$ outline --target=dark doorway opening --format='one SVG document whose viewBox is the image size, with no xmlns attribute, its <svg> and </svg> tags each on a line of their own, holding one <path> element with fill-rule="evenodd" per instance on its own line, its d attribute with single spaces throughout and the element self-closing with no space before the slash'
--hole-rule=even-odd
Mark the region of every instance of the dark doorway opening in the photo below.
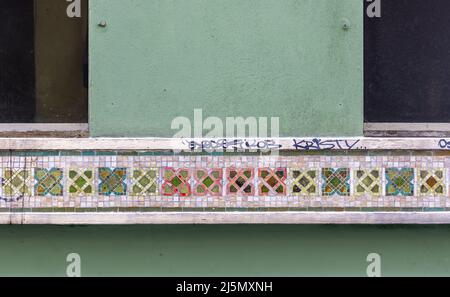
<svg viewBox="0 0 450 297">
<path fill-rule="evenodd" d="M 389 0 L 381 2 L 381 18 L 369 18 L 365 12 L 365 28 L 364 33 L 365 49 L 364 100 L 365 106 L 364 115 L 366 123 L 450 123 L 450 18 L 448 14 L 450 7 L 450 0 Z"/>
<path fill-rule="evenodd" d="M 88 100 L 86 63 L 87 59 L 87 1 L 82 1 L 82 18 L 69 18 L 66 11 L 70 2 L 58 0 L 5 0 L 0 2 L 0 123 L 87 123 Z"/>
</svg>

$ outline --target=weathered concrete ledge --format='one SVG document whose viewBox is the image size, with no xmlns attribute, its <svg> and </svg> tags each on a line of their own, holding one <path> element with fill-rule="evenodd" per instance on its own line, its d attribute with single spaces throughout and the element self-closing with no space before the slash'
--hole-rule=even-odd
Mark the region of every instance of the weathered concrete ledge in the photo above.
<svg viewBox="0 0 450 297">
<path fill-rule="evenodd" d="M 175 224 L 292 224 L 392 224 L 450 224 L 450 212 L 249 212 L 168 212 L 140 213 L 136 212 L 122 213 L 16 213 L 0 213 L 0 224 L 27 225 L 111 225 Z"/>
<path fill-rule="evenodd" d="M 450 138 L 393 138 L 359 137 L 337 138 L 316 137 L 302 138 L 291 137 L 287 138 L 232 138 L 222 139 L 218 138 L 210 139 L 156 138 L 0 138 L 0 150 L 152 150 L 197 151 L 206 150 L 214 151 L 225 150 L 246 150 L 293 151 L 338 150 L 445 150 L 450 151 Z"/>
</svg>

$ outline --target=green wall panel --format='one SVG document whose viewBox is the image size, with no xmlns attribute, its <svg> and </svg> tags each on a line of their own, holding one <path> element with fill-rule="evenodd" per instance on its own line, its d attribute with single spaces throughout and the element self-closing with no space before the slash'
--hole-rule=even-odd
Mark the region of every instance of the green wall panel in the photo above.
<svg viewBox="0 0 450 297">
<path fill-rule="evenodd" d="M 361 135 L 363 122 L 363 1 L 358 0 L 113 0 L 90 0 L 90 128 L 93 136 L 172 136 L 176 131 L 171 130 L 171 121 L 178 116 L 193 118 L 194 108 L 203 108 L 203 116 L 232 117 L 279 117 L 281 136 L 304 136 Z M 351 29 L 344 30 L 342 24 L 343 17 L 351 21 Z M 103 20 L 107 22 L 106 29 L 97 25 Z"/>
<path fill-rule="evenodd" d="M 366 276 L 366 256 L 374 252 L 381 254 L 381 271 L 384 276 L 450 276 L 450 226 L 241 226 L 98 226 L 76 227 L 42 226 L 0 226 L 0 276 L 44 275 L 65 276 L 67 254 L 75 252 L 81 256 L 81 271 L 84 276 L 298 276 Z"/>
</svg>

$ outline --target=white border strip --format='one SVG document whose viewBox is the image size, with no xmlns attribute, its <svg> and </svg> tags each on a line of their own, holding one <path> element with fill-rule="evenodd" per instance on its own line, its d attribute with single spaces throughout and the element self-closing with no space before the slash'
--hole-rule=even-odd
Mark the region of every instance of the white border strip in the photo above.
<svg viewBox="0 0 450 297">
<path fill-rule="evenodd" d="M 0 213 L 0 224 L 8 224 L 19 225 L 23 224 L 46 225 L 131 225 L 154 224 L 172 224 L 176 225 L 183 224 L 450 224 L 450 212 L 328 212 L 212 212 L 202 212 L 144 213 L 131 212 L 129 213 Z"/>
<path fill-rule="evenodd" d="M 61 132 L 82 131 L 86 132 L 90 129 L 87 123 L 30 123 L 32 124 L 22 123 L 6 124 L 2 123 L 0 126 L 0 132 Z"/>
<path fill-rule="evenodd" d="M 309 151 L 332 150 L 443 150 L 450 151 L 450 138 L 382 138 L 360 137 L 336 138 L 319 138 L 295 138 L 239 139 L 193 139 L 171 138 L 0 138 L 0 150 L 139 150 L 170 150 L 187 152 L 204 150 L 209 151 L 223 151 L 224 143 L 228 150 L 238 149 L 238 151 L 254 150 L 258 149 L 276 151 Z"/>
<path fill-rule="evenodd" d="M 364 131 L 400 131 L 421 132 L 450 131 L 450 123 L 364 123 Z"/>
</svg>

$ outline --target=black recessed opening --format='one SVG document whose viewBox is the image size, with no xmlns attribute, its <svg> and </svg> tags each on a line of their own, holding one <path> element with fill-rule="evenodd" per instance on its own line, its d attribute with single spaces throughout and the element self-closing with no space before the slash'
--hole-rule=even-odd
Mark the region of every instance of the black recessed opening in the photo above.
<svg viewBox="0 0 450 297">
<path fill-rule="evenodd" d="M 369 18 L 365 12 L 364 47 L 364 102 L 365 108 L 364 112 L 365 122 L 373 122 L 450 123 L 450 0 L 381 0 L 381 18 Z M 365 1 L 367 7 L 369 3 Z"/>
<path fill-rule="evenodd" d="M 88 118 L 87 83 L 86 63 L 87 59 L 87 0 L 80 1 L 80 9 L 82 13 L 80 17 L 68 17 L 67 8 L 72 2 L 58 0 L 1 0 L 0 5 L 0 123 L 86 123 Z"/>
</svg>

